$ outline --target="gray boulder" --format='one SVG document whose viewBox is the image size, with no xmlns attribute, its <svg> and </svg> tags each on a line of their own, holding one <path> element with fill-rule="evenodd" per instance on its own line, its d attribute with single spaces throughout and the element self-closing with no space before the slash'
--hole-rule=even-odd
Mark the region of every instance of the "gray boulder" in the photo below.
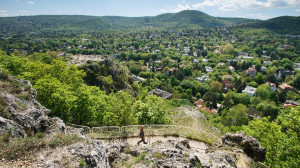
<svg viewBox="0 0 300 168">
<path fill-rule="evenodd" d="M 92 168 L 109 168 L 110 166 L 108 160 L 106 156 L 107 156 L 106 148 L 103 146 L 101 141 L 96 141 L 96 140 L 91 143 L 92 144 L 81 143 L 73 145 L 69 147 L 69 151 L 74 155 L 81 157 L 83 157 L 85 160 L 87 167 Z"/>
<path fill-rule="evenodd" d="M 247 135 L 243 132 L 239 132 L 235 134 L 226 133 L 222 138 L 222 140 L 223 144 L 227 144 L 228 145 L 233 146 L 237 145 L 242 148 L 247 155 L 252 158 L 256 161 L 264 161 L 265 159 L 266 152 L 266 148 L 262 147 L 261 148 L 257 139 Z"/>
<path fill-rule="evenodd" d="M 26 135 L 25 131 L 24 131 L 22 126 L 21 126 L 15 122 L 4 118 L 2 117 L 0 117 L 0 135 L 7 134 L 5 133 L 10 133 L 10 136 L 13 137 L 22 138 L 20 137 L 25 137 Z"/>
</svg>

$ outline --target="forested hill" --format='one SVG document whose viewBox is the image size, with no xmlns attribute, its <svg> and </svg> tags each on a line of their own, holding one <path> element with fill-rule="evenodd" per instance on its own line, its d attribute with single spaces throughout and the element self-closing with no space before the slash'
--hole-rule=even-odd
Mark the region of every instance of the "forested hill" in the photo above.
<svg viewBox="0 0 300 168">
<path fill-rule="evenodd" d="M 277 33 L 284 34 L 291 34 L 300 35 L 300 16 L 297 17 L 293 16 L 283 16 L 274 18 L 264 21 L 260 21 L 253 23 L 245 24 L 250 28 L 265 28 L 269 30 L 273 31 Z"/>
<path fill-rule="evenodd" d="M 68 15 L 49 15 L 31 16 L 9 17 L 4 17 L 0 18 L 0 33 L 2 34 L 23 33 L 45 31 L 49 30 L 51 31 L 55 30 L 64 31 L 83 31 L 87 32 L 96 31 L 119 30 L 138 29 L 146 28 L 163 29 L 171 29 L 179 28 L 179 29 L 195 27 L 199 28 L 202 27 L 206 28 L 211 27 L 224 26 L 251 22 L 256 21 L 252 19 L 232 18 L 228 18 L 214 17 L 206 14 L 202 12 L 198 11 L 188 10 L 190 11 L 184 11 L 177 13 L 172 13 L 164 14 L 153 17 L 130 17 L 108 16 L 97 17 L 97 16 Z"/>
</svg>

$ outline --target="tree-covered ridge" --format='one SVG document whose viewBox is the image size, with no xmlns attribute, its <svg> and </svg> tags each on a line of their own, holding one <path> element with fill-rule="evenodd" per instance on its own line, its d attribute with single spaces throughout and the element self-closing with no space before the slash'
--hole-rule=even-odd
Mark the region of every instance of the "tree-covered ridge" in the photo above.
<svg viewBox="0 0 300 168">
<path fill-rule="evenodd" d="M 129 17 L 107 16 L 100 17 L 92 16 L 71 15 L 69 16 L 65 15 L 61 15 L 39 16 L 28 16 L 12 17 L 0 18 L 0 28 L 1 26 L 0 34 L 7 34 L 22 33 L 37 32 L 51 30 L 65 31 L 80 32 L 86 32 L 103 31 L 101 32 L 116 30 L 142 29 L 143 26 L 150 26 L 157 29 L 167 29 L 171 28 L 176 29 L 180 28 L 181 29 L 189 27 L 199 27 L 197 28 L 205 27 L 203 28 L 211 27 L 224 26 L 236 24 L 250 22 L 254 19 L 230 18 L 223 18 L 210 16 L 202 12 L 198 11 L 183 11 L 178 13 L 172 14 L 164 14 L 153 17 Z"/>
<path fill-rule="evenodd" d="M 298 16 L 283 16 L 274 18 L 264 21 L 259 21 L 255 23 L 250 23 L 246 25 L 246 27 L 253 28 L 264 28 L 273 31 L 277 33 L 283 34 L 294 35 L 299 35 L 300 33 L 300 17 Z"/>
</svg>

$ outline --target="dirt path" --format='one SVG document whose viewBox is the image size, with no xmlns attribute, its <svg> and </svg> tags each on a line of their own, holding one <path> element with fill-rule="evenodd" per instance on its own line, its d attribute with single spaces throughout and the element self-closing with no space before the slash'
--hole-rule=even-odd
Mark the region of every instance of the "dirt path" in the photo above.
<svg viewBox="0 0 300 168">
<path fill-rule="evenodd" d="M 185 138 L 179 137 L 175 137 L 167 136 L 169 137 L 159 136 L 155 136 L 150 138 L 146 137 L 145 141 L 149 143 L 147 145 L 151 144 L 159 140 L 160 140 L 165 143 L 165 142 L 169 140 L 173 140 L 177 141 L 188 140 Z M 133 146 L 137 145 L 137 142 L 141 140 L 141 139 L 137 137 L 133 137 L 131 138 L 127 138 L 127 139 L 111 141 L 103 140 L 104 145 L 112 144 L 118 142 L 127 142 L 131 145 Z M 207 147 L 205 143 L 193 140 L 189 140 L 188 138 L 189 142 L 189 146 L 190 145 L 192 149 L 194 149 L 200 152 L 206 152 L 204 151 L 208 148 Z"/>
</svg>

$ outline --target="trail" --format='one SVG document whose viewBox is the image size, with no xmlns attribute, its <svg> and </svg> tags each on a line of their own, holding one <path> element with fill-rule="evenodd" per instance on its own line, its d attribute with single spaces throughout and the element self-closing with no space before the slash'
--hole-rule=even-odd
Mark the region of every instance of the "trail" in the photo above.
<svg viewBox="0 0 300 168">
<path fill-rule="evenodd" d="M 145 141 L 149 143 L 147 144 L 140 143 L 140 145 L 150 145 L 155 142 L 160 140 L 161 141 L 165 143 L 166 141 L 171 140 L 177 141 L 188 140 L 190 145 L 192 149 L 196 150 L 201 153 L 204 152 L 205 154 L 205 151 L 207 148 L 206 144 L 202 142 L 197 141 L 184 138 L 180 137 L 174 137 L 170 136 L 166 137 L 162 136 L 154 136 L 150 138 L 148 137 L 145 138 Z M 141 140 L 139 137 L 129 137 L 131 138 L 123 139 L 118 139 L 113 141 L 103 140 L 102 141 L 104 145 L 113 144 L 121 142 L 126 142 L 130 145 L 134 146 L 138 144 L 136 143 Z"/>
</svg>

